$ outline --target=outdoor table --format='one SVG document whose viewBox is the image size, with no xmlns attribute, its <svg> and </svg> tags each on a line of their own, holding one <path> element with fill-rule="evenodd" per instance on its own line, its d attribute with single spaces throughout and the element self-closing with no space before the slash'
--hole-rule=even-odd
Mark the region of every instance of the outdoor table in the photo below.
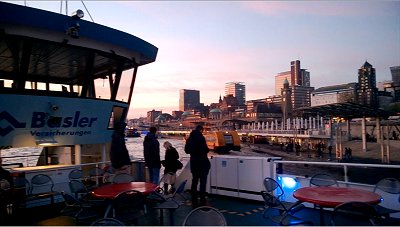
<svg viewBox="0 0 400 227">
<path fill-rule="evenodd" d="M 93 190 L 91 193 L 93 197 L 108 200 L 109 204 L 106 210 L 105 214 L 107 214 L 112 207 L 112 200 L 116 198 L 119 194 L 130 190 L 136 190 L 140 192 L 144 195 L 146 196 L 157 190 L 159 186 L 155 184 L 147 182 L 130 182 L 128 183 L 119 183 L 109 184 L 103 185 Z"/>
<path fill-rule="evenodd" d="M 372 205 L 380 203 L 382 199 L 380 195 L 376 193 L 356 188 L 342 187 L 333 187 L 322 186 L 318 187 L 306 187 L 297 189 L 292 196 L 302 202 L 312 203 L 320 207 L 320 225 L 324 225 L 323 218 L 323 208 L 333 208 L 343 203 L 355 201 L 368 203 Z"/>
</svg>

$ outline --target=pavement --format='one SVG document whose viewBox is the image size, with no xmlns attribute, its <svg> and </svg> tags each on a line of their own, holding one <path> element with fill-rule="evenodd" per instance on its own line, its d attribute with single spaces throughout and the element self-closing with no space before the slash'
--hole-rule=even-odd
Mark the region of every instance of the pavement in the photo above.
<svg viewBox="0 0 400 227">
<path fill-rule="evenodd" d="M 396 165 L 400 165 L 400 140 L 389 140 L 389 155 L 387 155 L 387 141 L 385 141 L 383 148 L 384 154 L 382 162 L 381 144 L 376 142 L 367 142 L 367 150 L 363 152 L 361 140 L 353 140 L 351 141 L 346 141 L 342 142 L 342 149 L 348 147 L 352 149 L 352 160 L 338 160 L 343 162 L 377 164 L 387 164 L 387 157 L 389 157 L 389 164 Z M 333 146 L 332 156 L 330 158 L 327 150 L 323 151 L 322 157 L 317 157 L 316 151 L 306 152 L 301 152 L 299 153 L 282 151 L 278 145 L 242 143 L 242 147 L 241 152 L 234 152 L 238 155 L 253 156 L 261 156 L 270 155 L 282 157 L 285 160 L 314 161 L 334 162 L 338 162 L 335 156 L 335 146 Z"/>
</svg>

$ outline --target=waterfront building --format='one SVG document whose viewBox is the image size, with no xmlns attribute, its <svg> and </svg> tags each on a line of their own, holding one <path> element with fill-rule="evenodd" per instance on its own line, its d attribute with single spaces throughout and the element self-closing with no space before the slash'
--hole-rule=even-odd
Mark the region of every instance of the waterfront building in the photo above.
<svg viewBox="0 0 400 227">
<path fill-rule="evenodd" d="M 225 96 L 232 95 L 236 98 L 239 106 L 241 106 L 245 105 L 246 99 L 246 93 L 245 84 L 242 82 L 229 82 L 225 84 Z"/>
<path fill-rule="evenodd" d="M 181 89 L 180 91 L 179 104 L 179 110 L 182 111 L 193 110 L 199 107 L 200 105 L 200 91 L 198 90 Z"/>
<path fill-rule="evenodd" d="M 353 82 L 354 83 L 349 83 L 345 84 L 329 86 L 321 87 L 313 91 L 311 95 L 311 106 L 315 106 L 347 102 L 354 102 L 356 101 L 357 91 L 357 83 Z"/>
<path fill-rule="evenodd" d="M 376 74 L 375 69 L 371 64 L 366 61 L 362 67 L 358 70 L 358 77 L 357 102 L 360 104 L 372 107 L 378 107 L 378 90 L 376 86 Z"/>
<path fill-rule="evenodd" d="M 395 67 L 390 67 L 390 69 L 392 77 L 392 86 L 393 92 L 392 94 L 394 98 L 394 102 L 400 102 L 400 66 L 393 66 Z"/>
<path fill-rule="evenodd" d="M 154 123 L 156 118 L 162 114 L 162 111 L 157 111 L 153 109 L 152 111 L 148 111 L 147 114 L 147 122 L 152 123 Z"/>
<path fill-rule="evenodd" d="M 311 92 L 315 89 L 310 86 L 310 73 L 305 69 L 301 69 L 299 60 L 294 60 L 296 61 L 291 61 L 291 66 L 290 71 L 283 72 L 279 73 L 275 76 L 275 92 L 277 95 L 281 95 L 281 92 L 284 87 L 284 84 L 287 82 L 291 90 L 291 99 L 292 109 L 296 109 L 302 107 L 307 107 L 311 105 Z"/>
<path fill-rule="evenodd" d="M 182 115 L 184 112 L 182 111 L 172 111 L 172 116 L 176 119 L 181 119 Z"/>
<path fill-rule="evenodd" d="M 286 119 L 290 117 L 292 112 L 292 105 L 291 101 L 292 93 L 291 89 L 289 85 L 289 81 L 286 79 L 285 79 L 283 88 L 281 90 L 281 94 L 282 100 L 281 104 L 282 114 L 282 118 L 283 116 L 282 122 L 286 122 Z"/>
</svg>

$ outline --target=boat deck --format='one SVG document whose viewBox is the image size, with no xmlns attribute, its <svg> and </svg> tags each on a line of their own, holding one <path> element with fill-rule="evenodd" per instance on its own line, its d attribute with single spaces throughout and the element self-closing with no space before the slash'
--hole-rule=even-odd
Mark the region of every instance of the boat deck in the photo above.
<svg viewBox="0 0 400 227">
<path fill-rule="evenodd" d="M 263 217 L 264 206 L 263 202 L 229 197 L 216 195 L 210 195 L 208 198 L 208 204 L 222 212 L 229 226 L 275 226 L 279 224 Z M 61 215 L 60 212 L 64 206 L 63 202 L 50 206 L 46 206 L 38 208 L 30 208 L 22 211 L 1 225 L 26 226 L 40 225 L 49 226 L 55 226 L 90 225 L 90 223 L 76 223 L 73 218 Z M 138 220 L 138 225 L 147 226 L 170 225 L 169 212 L 164 210 L 163 223 L 160 223 L 160 217 L 159 210 L 153 209 L 151 203 L 148 207 L 148 214 Z M 182 226 L 185 216 L 193 209 L 189 199 L 173 213 L 174 225 Z M 319 214 L 319 210 L 312 208 L 305 208 L 295 214 L 304 220 L 311 221 L 315 225 L 320 225 Z M 393 218 L 384 225 L 400 226 L 400 219 Z M 329 211 L 326 211 L 324 218 L 325 224 L 331 225 Z M 353 220 L 348 220 L 347 226 L 356 226 L 361 224 Z"/>
</svg>

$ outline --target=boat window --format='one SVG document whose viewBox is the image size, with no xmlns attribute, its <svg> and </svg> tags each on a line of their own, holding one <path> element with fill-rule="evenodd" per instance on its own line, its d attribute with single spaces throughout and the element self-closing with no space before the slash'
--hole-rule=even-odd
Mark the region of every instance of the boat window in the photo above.
<svg viewBox="0 0 400 227">
<path fill-rule="evenodd" d="M 108 99 L 108 101 L 111 97 L 111 92 L 109 79 L 108 77 L 103 79 L 104 78 L 97 79 L 94 81 L 95 85 L 96 95 L 97 97 L 95 98 L 104 99 Z"/>
<path fill-rule="evenodd" d="M 121 79 L 117 95 L 116 100 L 120 101 L 127 102 L 129 98 L 130 87 L 132 79 L 133 70 L 127 70 L 122 73 Z"/>
</svg>

